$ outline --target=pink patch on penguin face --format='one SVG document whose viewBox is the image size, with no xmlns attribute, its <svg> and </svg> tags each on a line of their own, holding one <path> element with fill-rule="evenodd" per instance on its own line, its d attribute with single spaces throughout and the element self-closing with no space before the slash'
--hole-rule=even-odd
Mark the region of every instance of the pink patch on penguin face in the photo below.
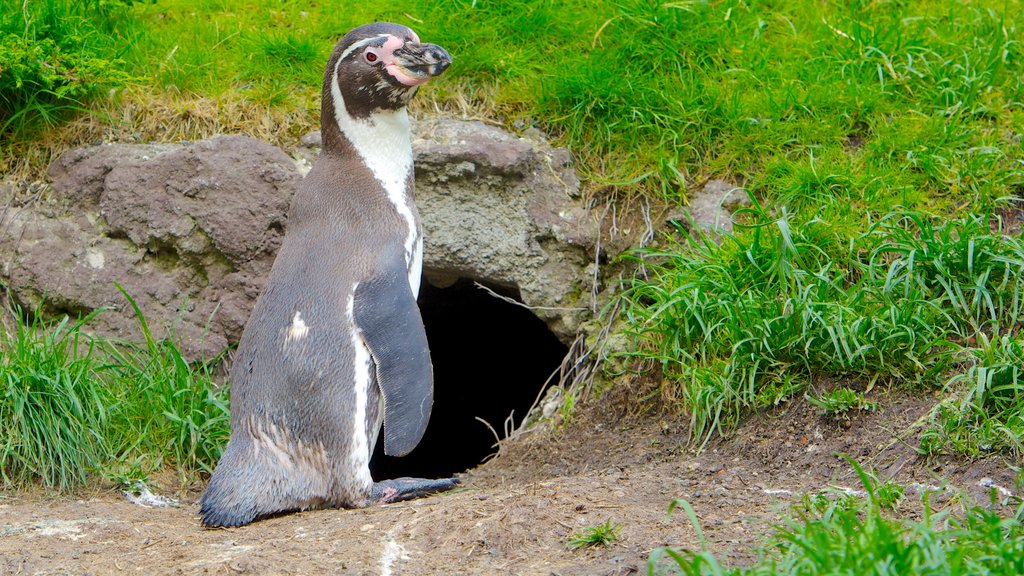
<svg viewBox="0 0 1024 576">
<path fill-rule="evenodd" d="M 395 36 L 391 35 L 379 50 L 379 53 L 384 63 L 386 71 L 399 82 L 407 86 L 416 86 L 421 85 L 427 82 L 429 78 L 414 77 L 406 73 L 396 61 L 394 52 L 405 44 L 405 41 Z M 418 43 L 418 38 L 413 34 L 413 41 Z"/>
</svg>

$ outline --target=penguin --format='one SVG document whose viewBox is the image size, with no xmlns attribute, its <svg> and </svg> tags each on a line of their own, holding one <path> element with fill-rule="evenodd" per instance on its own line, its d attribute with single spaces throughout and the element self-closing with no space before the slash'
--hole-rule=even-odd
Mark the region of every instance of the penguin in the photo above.
<svg viewBox="0 0 1024 576">
<path fill-rule="evenodd" d="M 382 428 L 385 454 L 402 456 L 410 452 L 424 435 L 433 402 L 432 368 L 423 324 L 416 301 L 422 270 L 423 239 L 413 198 L 413 161 L 407 104 L 420 86 L 449 67 L 451 56 L 438 45 L 423 43 L 412 29 L 393 23 L 375 23 L 352 29 L 337 43 L 327 63 L 322 90 L 322 153 L 297 190 L 290 209 L 287 231 L 264 288 L 243 331 L 231 371 L 231 435 L 200 502 L 201 521 L 207 527 L 240 526 L 269 515 L 316 508 L 355 508 L 409 499 L 451 489 L 460 482 L 454 478 L 434 480 L 407 478 L 373 482 L 368 464 Z"/>
</svg>

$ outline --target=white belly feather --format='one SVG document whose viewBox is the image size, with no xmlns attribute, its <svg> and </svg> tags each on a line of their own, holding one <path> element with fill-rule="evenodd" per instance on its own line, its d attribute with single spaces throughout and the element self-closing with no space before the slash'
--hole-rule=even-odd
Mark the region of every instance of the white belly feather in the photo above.
<svg viewBox="0 0 1024 576">
<path fill-rule="evenodd" d="M 360 483 L 367 486 L 371 485 L 373 481 L 369 471 L 369 463 L 372 447 L 371 440 L 367 434 L 367 413 L 368 391 L 373 382 L 371 372 L 373 368 L 372 357 L 361 332 L 354 322 L 354 295 L 355 287 L 353 287 L 353 295 L 350 295 L 346 310 L 346 318 L 350 324 L 352 343 L 354 354 L 353 378 L 354 394 L 354 409 L 352 427 L 352 446 L 349 456 L 351 469 L 355 471 Z"/>
</svg>

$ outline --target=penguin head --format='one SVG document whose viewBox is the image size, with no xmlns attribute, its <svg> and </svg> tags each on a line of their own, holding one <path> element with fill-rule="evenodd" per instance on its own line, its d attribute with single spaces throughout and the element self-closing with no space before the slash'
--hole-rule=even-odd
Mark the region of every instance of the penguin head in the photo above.
<svg viewBox="0 0 1024 576">
<path fill-rule="evenodd" d="M 409 28 L 398 24 L 381 22 L 365 25 L 351 30 L 337 44 L 328 63 L 325 74 L 324 91 L 326 96 L 332 82 L 336 82 L 344 101 L 347 112 L 352 118 L 366 118 L 380 111 L 401 109 L 406 106 L 419 87 L 433 77 L 442 73 L 451 64 L 451 57 L 445 49 L 433 44 L 421 43 L 417 34 Z"/>
</svg>

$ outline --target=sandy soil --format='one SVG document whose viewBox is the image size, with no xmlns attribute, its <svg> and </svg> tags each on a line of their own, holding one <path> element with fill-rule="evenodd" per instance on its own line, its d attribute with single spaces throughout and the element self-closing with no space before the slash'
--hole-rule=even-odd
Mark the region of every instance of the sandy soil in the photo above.
<svg viewBox="0 0 1024 576">
<path fill-rule="evenodd" d="M 975 462 L 919 458 L 913 449 L 917 442 L 914 426 L 936 399 L 897 395 L 878 399 L 883 409 L 838 422 L 823 417 L 805 401 L 796 401 L 750 421 L 697 455 L 687 443 L 684 427 L 659 415 L 632 415 L 624 398 L 609 400 L 579 416 L 566 431 L 542 427 L 504 444 L 500 456 L 463 476 L 464 487 L 451 493 L 417 501 L 360 510 L 313 511 L 270 518 L 240 529 L 205 530 L 199 526 L 196 504 L 202 485 L 178 490 L 179 507 L 140 507 L 113 490 L 75 499 L 9 493 L 0 495 L 0 576 L 19 574 L 376 574 L 429 575 L 440 574 L 611 575 L 646 573 L 646 558 L 651 550 L 665 545 L 697 547 L 696 534 L 682 511 L 667 519 L 666 510 L 673 498 L 686 498 L 696 510 L 712 550 L 734 562 L 746 562 L 782 512 L 803 494 L 831 488 L 861 488 L 853 472 L 835 453 L 848 453 L 881 475 L 908 485 L 905 505 L 912 514 L 920 487 L 952 486 L 987 504 L 993 485 L 1014 492 L 1014 472 L 999 457 Z M 620 538 L 613 546 L 573 551 L 567 541 L 576 530 L 608 520 L 622 525 Z M 938 503 L 958 501 L 938 496 Z"/>
</svg>

